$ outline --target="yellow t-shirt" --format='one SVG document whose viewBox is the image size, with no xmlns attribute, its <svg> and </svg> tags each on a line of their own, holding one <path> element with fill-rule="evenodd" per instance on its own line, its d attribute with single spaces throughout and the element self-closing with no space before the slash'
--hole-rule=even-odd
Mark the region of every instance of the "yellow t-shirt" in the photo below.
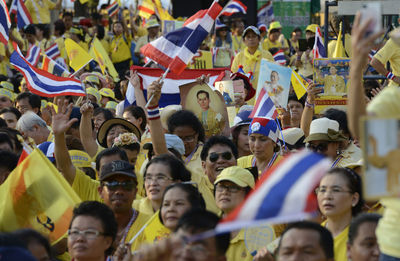
<svg viewBox="0 0 400 261">
<path fill-rule="evenodd" d="M 130 228 L 126 237 L 125 242 L 125 243 L 129 243 L 132 238 L 137 235 L 137 234 L 140 230 L 146 223 L 150 217 L 150 216 L 147 215 L 139 211 L 139 213 L 136 219 Z M 133 242 L 131 246 L 131 251 L 134 251 L 138 249 L 145 241 L 144 233 L 142 231 L 136 238 Z"/>
<path fill-rule="evenodd" d="M 340 234 L 335 237 L 334 238 L 334 260 L 337 261 L 348 261 L 347 256 L 347 242 L 348 238 L 349 226 L 347 226 Z M 325 221 L 321 223 L 322 224 L 320 225 L 325 227 L 326 223 L 326 221 Z"/>
<path fill-rule="evenodd" d="M 25 0 L 25 5 L 27 9 L 31 15 L 33 23 L 36 24 L 49 24 L 50 22 L 50 14 L 49 10 L 51 10 L 55 8 L 56 4 L 53 2 L 49 0 Z"/>
<path fill-rule="evenodd" d="M 287 41 L 285 38 L 281 38 L 278 40 L 274 42 L 272 42 L 268 37 L 263 41 L 262 45 L 262 49 L 266 51 L 268 51 L 272 48 L 279 48 L 277 49 L 285 48 L 289 48 L 289 46 Z M 285 54 L 288 54 L 289 50 L 287 49 L 285 52 Z"/>
<path fill-rule="evenodd" d="M 77 167 L 74 180 L 72 186 L 73 189 L 82 200 L 83 201 L 90 201 L 88 200 L 102 202 L 102 200 L 98 192 L 98 187 L 100 186 L 100 182 L 92 179 L 88 176 L 81 170 Z"/>
<path fill-rule="evenodd" d="M 233 50 L 235 53 L 239 53 L 240 51 L 244 50 L 245 46 L 246 47 L 241 36 L 232 35 L 232 44 Z"/>
<path fill-rule="evenodd" d="M 400 115 L 400 102 L 399 104 L 400 96 L 400 89 L 393 85 L 385 88 L 368 104 L 367 108 L 368 114 L 373 114 L 380 117 L 395 117 Z"/>
<path fill-rule="evenodd" d="M 131 58 L 131 54 L 130 50 L 131 38 L 130 36 L 125 34 L 125 36 L 121 35 L 117 36 L 111 41 L 110 48 L 111 59 L 113 63 L 117 63 L 132 59 Z"/>
<path fill-rule="evenodd" d="M 249 252 L 247 249 L 245 244 L 244 229 L 241 229 L 237 235 L 233 238 L 230 240 L 230 244 L 226 254 L 227 261 L 251 261 L 253 260 L 253 256 Z"/>
<path fill-rule="evenodd" d="M 261 59 L 265 59 L 271 62 L 274 62 L 274 59 L 270 52 L 268 51 L 257 50 L 252 56 L 248 51 L 247 46 L 243 51 L 239 52 L 235 57 L 232 63 L 231 70 L 233 72 L 237 72 L 241 64 L 243 67 L 243 71 L 246 73 L 253 72 L 253 77 L 251 81 L 254 89 L 257 89 L 258 85 L 258 80 L 260 68 Z M 248 101 L 248 104 L 254 104 L 256 98 L 252 98 L 252 99 Z"/>
<path fill-rule="evenodd" d="M 204 173 L 203 170 L 200 156 L 203 146 L 203 144 L 199 144 L 197 149 L 191 158 L 192 159 L 189 159 L 184 156 L 182 156 L 182 158 L 185 163 L 186 168 L 198 173 Z"/>
<path fill-rule="evenodd" d="M 375 58 L 379 61 L 385 66 L 388 61 L 389 61 L 391 66 L 392 72 L 395 76 L 400 77 L 400 46 L 395 43 L 392 39 L 389 39 L 383 47 L 375 54 L 374 58 Z M 398 84 L 392 81 L 390 81 L 389 86 L 399 86 Z"/>
<path fill-rule="evenodd" d="M 303 52 L 302 57 L 301 55 L 301 60 L 302 64 L 298 71 L 299 74 L 305 77 L 311 76 L 313 73 L 313 66 L 311 61 L 313 60 L 313 56 L 312 51 L 310 51 L 308 60 L 306 57 L 306 52 Z"/>
</svg>

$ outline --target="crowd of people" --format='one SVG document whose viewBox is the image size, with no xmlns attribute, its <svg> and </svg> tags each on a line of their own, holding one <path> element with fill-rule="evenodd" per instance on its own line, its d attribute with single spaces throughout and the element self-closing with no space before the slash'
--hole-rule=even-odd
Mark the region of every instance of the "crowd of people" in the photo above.
<svg viewBox="0 0 400 261">
<path fill-rule="evenodd" d="M 230 101 L 236 111 L 229 135 L 224 135 L 222 127 L 206 126 L 200 115 L 174 104 L 159 108 L 163 84 L 162 76 L 146 87 L 136 71 L 131 70 L 132 65 L 157 67 L 156 63 L 148 61 L 139 49 L 161 35 L 161 20 L 155 15 L 145 21 L 131 8 L 110 19 L 104 6 L 89 18 L 80 18 L 67 11 L 60 13 L 58 20 L 51 22 L 49 10 L 60 8 L 61 2 L 26 0 L 25 4 L 34 21 L 19 31 L 13 23 L 8 46 L 0 44 L 0 187 L 12 176 L 25 145 L 39 148 L 65 179 L 82 201 L 74 208 L 68 232 L 53 245 L 46 236 L 30 228 L 0 233 L 0 260 L 124 260 L 268 260 L 335 260 L 339 261 L 400 260 L 400 200 L 395 198 L 383 198 L 377 201 L 363 199 L 363 152 L 358 142 L 361 134 L 359 120 L 361 116 L 399 117 L 400 47 L 395 38 L 383 39 L 382 32 L 365 36 L 369 21 L 361 24 L 359 13 L 346 29 L 345 44 L 346 55 L 351 59 L 349 82 L 341 92 L 347 93 L 347 109 L 329 108 L 319 114 L 315 113 L 316 100 L 323 90 L 313 80 L 313 46 L 309 44 L 305 51 L 300 51 L 299 41 L 314 42 L 318 24 L 310 24 L 304 31 L 296 27 L 288 40 L 282 33 L 282 26 L 278 20 L 267 25 L 246 25 L 243 19 L 227 20 L 203 41 L 202 50 L 216 50 L 213 68 L 226 68 L 225 79 L 244 81 L 244 93 Z M 320 181 L 315 191 L 319 212 L 315 219 L 268 226 L 273 238 L 254 252 L 247 246 L 246 229 L 196 238 L 199 234 L 215 229 L 221 219 L 232 213 L 254 189 L 259 178 L 288 155 L 304 149 L 320 153 L 332 161 L 331 168 Z M 58 61 L 66 67 L 70 63 L 63 40 L 71 39 L 88 52 L 97 37 L 109 56 L 119 77 L 103 74 L 98 64 L 92 63 L 76 74 L 86 89 L 86 97 L 62 96 L 53 99 L 34 94 L 24 78 L 8 61 L 14 49 L 12 42 L 16 42 L 24 55 L 35 44 L 43 51 L 56 43 L 60 51 Z M 300 100 L 291 87 L 287 108 L 279 107 L 277 119 L 250 116 L 254 106 L 262 58 L 275 63 L 273 55 L 282 49 L 287 66 L 309 80 L 306 93 Z M 124 101 L 129 84 L 134 88 L 136 104 L 126 107 Z M 386 79 L 364 81 L 363 76 L 366 72 L 371 75 L 384 75 Z M 213 85 L 208 76 L 204 75 L 192 81 L 205 85 Z M 337 41 L 331 40 L 328 47 L 328 57 L 332 57 Z M 339 31 L 339 18 L 334 17 L 331 23 L 334 33 Z M 196 94 L 198 99 L 209 100 L 208 92 Z M 370 49 L 377 49 L 375 56 L 369 60 Z M 382 39 L 377 47 L 375 39 Z"/>
</svg>

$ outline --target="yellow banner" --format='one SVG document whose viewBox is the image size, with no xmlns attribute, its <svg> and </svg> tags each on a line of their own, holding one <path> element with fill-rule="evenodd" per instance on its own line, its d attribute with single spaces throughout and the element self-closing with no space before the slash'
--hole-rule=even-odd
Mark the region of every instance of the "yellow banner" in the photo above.
<svg viewBox="0 0 400 261">
<path fill-rule="evenodd" d="M 69 64 L 75 71 L 75 72 L 86 66 L 92 59 L 92 57 L 77 43 L 71 39 L 67 38 L 66 40 L 65 38 L 65 47 L 69 60 Z"/>
<path fill-rule="evenodd" d="M 103 46 L 98 38 L 94 38 L 92 42 L 92 46 L 90 51 L 90 55 L 99 63 L 100 67 L 104 66 L 107 67 L 109 74 L 113 77 L 115 81 L 118 81 L 118 74 L 111 60 L 108 55 Z M 97 56 L 96 54 L 97 51 Z"/>
</svg>

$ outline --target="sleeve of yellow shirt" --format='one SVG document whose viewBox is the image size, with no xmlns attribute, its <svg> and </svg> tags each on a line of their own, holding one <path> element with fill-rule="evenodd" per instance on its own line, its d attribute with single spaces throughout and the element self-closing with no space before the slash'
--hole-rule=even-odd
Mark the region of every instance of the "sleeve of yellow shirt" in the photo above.
<svg viewBox="0 0 400 261">
<path fill-rule="evenodd" d="M 397 47 L 396 49 L 393 42 L 390 38 L 383 47 L 375 54 L 374 58 L 375 58 L 379 61 L 380 61 L 385 67 L 388 60 L 389 62 L 389 60 L 397 49 Z"/>
<path fill-rule="evenodd" d="M 272 55 L 269 51 L 265 50 L 263 50 L 262 53 L 262 58 L 266 59 L 271 62 L 275 62 L 275 61 Z"/>
<path fill-rule="evenodd" d="M 97 201 L 101 202 L 102 200 L 98 192 L 98 187 L 100 186 L 100 182 L 92 179 L 83 172 L 83 171 L 78 168 L 76 168 L 75 178 L 73 182 L 72 187 L 77 194 L 82 200 L 83 201 L 89 201 L 87 200 Z"/>
<path fill-rule="evenodd" d="M 368 113 L 378 116 L 383 117 L 394 117 L 400 115 L 400 102 L 399 104 L 400 96 L 400 91 L 398 87 L 390 86 L 385 88 L 368 104 L 367 109 Z"/>
</svg>

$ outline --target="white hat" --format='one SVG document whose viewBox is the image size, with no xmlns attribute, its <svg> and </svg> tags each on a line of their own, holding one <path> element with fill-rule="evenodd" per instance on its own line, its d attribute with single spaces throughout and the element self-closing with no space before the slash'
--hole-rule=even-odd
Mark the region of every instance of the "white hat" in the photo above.
<svg viewBox="0 0 400 261">
<path fill-rule="evenodd" d="M 305 140 L 305 142 L 315 141 L 319 140 L 326 141 L 342 141 L 346 140 L 346 138 L 339 130 L 339 124 L 336 120 L 331 120 L 325 117 L 317 119 L 316 119 L 311 122 L 309 135 Z"/>
</svg>

